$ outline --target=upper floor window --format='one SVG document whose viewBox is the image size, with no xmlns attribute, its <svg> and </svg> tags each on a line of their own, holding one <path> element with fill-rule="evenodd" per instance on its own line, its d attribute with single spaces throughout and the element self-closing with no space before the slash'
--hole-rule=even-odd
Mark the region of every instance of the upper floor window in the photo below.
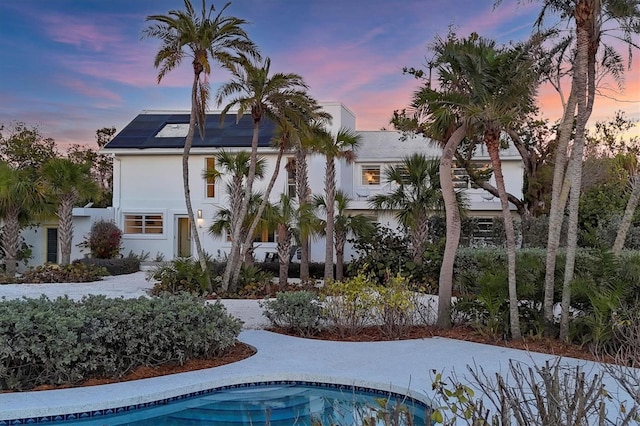
<svg viewBox="0 0 640 426">
<path fill-rule="evenodd" d="M 205 177 L 205 194 L 206 198 L 215 198 L 215 177 L 211 176 Z M 205 170 L 206 172 L 210 171 L 215 170 L 215 158 L 205 158 Z"/>
<path fill-rule="evenodd" d="M 285 168 L 287 172 L 287 194 L 290 198 L 294 199 L 296 196 L 296 163 L 294 157 L 289 157 L 286 164 Z"/>
<path fill-rule="evenodd" d="M 124 234 L 163 234 L 163 214 L 124 214 Z"/>
<path fill-rule="evenodd" d="M 367 165 L 362 167 L 362 172 L 361 181 L 362 185 L 380 185 L 380 165 Z"/>
<path fill-rule="evenodd" d="M 478 188 L 478 186 L 474 184 L 466 169 L 457 165 L 454 160 L 452 167 L 452 172 L 454 187 L 458 189 Z M 488 180 L 492 173 L 491 166 L 489 163 L 477 162 L 472 162 L 470 165 L 475 169 L 474 174 L 478 180 L 478 178 L 484 181 Z"/>
</svg>

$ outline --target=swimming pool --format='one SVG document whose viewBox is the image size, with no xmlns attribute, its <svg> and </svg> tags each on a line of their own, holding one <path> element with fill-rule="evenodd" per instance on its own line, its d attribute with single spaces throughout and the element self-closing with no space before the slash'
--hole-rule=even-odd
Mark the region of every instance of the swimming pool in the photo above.
<svg viewBox="0 0 640 426">
<path fill-rule="evenodd" d="M 58 421 L 57 424 L 96 425 L 134 425 L 139 426 L 162 425 L 284 425 L 347 425 L 362 424 L 362 417 L 373 416 L 382 411 L 401 410 L 411 416 L 412 424 L 419 425 L 429 424 L 429 407 L 420 401 L 398 394 L 372 389 L 335 384 L 296 382 L 272 382 L 267 384 L 243 384 L 203 392 L 199 395 L 168 401 L 159 401 L 144 408 L 132 407 L 124 407 L 95 415 L 73 416 L 71 420 Z"/>
</svg>

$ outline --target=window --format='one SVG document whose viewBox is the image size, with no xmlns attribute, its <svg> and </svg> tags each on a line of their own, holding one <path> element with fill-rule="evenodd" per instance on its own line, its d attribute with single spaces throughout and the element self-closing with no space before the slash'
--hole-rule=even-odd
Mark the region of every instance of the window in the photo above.
<svg viewBox="0 0 640 426">
<path fill-rule="evenodd" d="M 362 166 L 362 185 L 380 185 L 380 165 L 374 165 L 372 166 Z"/>
<path fill-rule="evenodd" d="M 206 198 L 215 198 L 215 176 L 209 176 L 205 178 L 205 194 Z M 205 172 L 209 172 L 215 170 L 215 158 L 205 158 Z"/>
<path fill-rule="evenodd" d="M 289 157 L 286 164 L 285 168 L 287 172 L 287 194 L 290 198 L 294 199 L 296 196 L 296 167 L 295 158 Z"/>
<path fill-rule="evenodd" d="M 475 218 L 476 226 L 472 236 L 473 242 L 477 245 L 482 245 L 491 244 L 493 241 L 494 226 L 494 222 L 493 218 L 482 217 L 478 218 Z"/>
<path fill-rule="evenodd" d="M 466 169 L 457 165 L 454 160 L 452 167 L 452 172 L 454 188 L 459 189 L 478 188 L 478 186 L 474 184 Z M 474 170 L 474 176 L 478 179 L 485 181 L 489 179 L 492 173 L 491 167 L 489 163 L 471 162 L 470 165 Z"/>
<path fill-rule="evenodd" d="M 269 231 L 265 226 L 265 228 L 261 230 L 257 230 L 256 229 L 254 242 L 276 242 L 276 237 L 275 232 L 269 232 Z"/>
<path fill-rule="evenodd" d="M 124 234 L 163 234 L 163 214 L 126 214 L 124 217 Z"/>
</svg>

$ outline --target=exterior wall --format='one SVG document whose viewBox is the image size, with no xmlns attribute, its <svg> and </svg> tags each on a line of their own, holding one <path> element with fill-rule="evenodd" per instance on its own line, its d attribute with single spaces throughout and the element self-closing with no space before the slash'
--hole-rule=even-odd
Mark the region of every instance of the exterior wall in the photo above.
<svg viewBox="0 0 640 426">
<path fill-rule="evenodd" d="M 114 210 L 111 208 L 74 208 L 73 213 L 73 223 L 74 225 L 71 256 L 71 261 L 84 257 L 88 250 L 77 247 L 89 233 L 94 222 L 101 220 L 114 220 Z M 32 256 L 26 265 L 20 263 L 19 270 L 21 271 L 28 267 L 32 267 L 46 263 L 47 259 L 47 229 L 57 229 L 58 225 L 57 218 L 53 217 L 44 221 L 36 226 L 24 229 L 21 233 L 26 243 L 32 247 Z M 58 243 L 58 262 L 60 258 L 60 247 Z"/>
</svg>

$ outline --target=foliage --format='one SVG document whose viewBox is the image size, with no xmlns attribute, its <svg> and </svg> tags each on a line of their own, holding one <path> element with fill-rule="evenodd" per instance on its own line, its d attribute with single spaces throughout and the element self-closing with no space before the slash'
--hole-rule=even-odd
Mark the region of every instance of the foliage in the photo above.
<svg viewBox="0 0 640 426">
<path fill-rule="evenodd" d="M 58 157 L 55 142 L 52 138 L 44 138 L 37 127 L 28 128 L 24 122 L 16 122 L 11 124 L 9 128 L 0 125 L 0 160 L 5 161 L 14 168 L 22 170 L 27 169 L 34 171 L 51 159 Z"/>
<path fill-rule="evenodd" d="M 472 250 L 462 250 L 456 261 L 456 285 L 461 294 L 454 306 L 454 319 L 459 322 L 468 323 L 480 331 L 497 339 L 506 338 L 509 334 L 509 314 L 506 260 L 506 252 L 502 249 L 476 249 Z M 542 284 L 545 271 L 544 252 L 540 250 L 519 250 L 516 257 L 519 284 L 518 291 L 520 322 L 523 334 L 541 335 L 543 331 L 543 323 L 539 309 L 542 298 Z"/>
<path fill-rule="evenodd" d="M 286 328 L 298 335 L 305 336 L 310 336 L 316 333 L 321 328 L 323 316 L 323 311 L 318 294 L 310 291 L 294 291 L 290 292 L 277 292 L 275 299 L 267 300 L 259 304 L 264 310 L 264 314 L 269 320 L 273 326 Z"/>
<path fill-rule="evenodd" d="M 357 275 L 342 282 L 331 281 L 327 282 L 322 290 L 323 314 L 326 318 L 328 327 L 333 328 L 342 337 L 353 336 L 372 323 L 374 316 L 373 311 L 376 306 L 375 293 L 378 287 L 362 274 Z"/>
<path fill-rule="evenodd" d="M 113 221 L 104 220 L 100 220 L 93 223 L 89 234 L 79 246 L 89 248 L 92 257 L 99 259 L 111 259 L 119 256 L 121 248 L 120 244 L 121 242 L 122 232 Z"/>
<path fill-rule="evenodd" d="M 443 250 L 443 240 L 427 245 L 423 255 L 424 259 L 422 265 L 417 265 L 408 249 L 409 245 L 407 237 L 377 223 L 376 230 L 369 233 L 360 235 L 355 240 L 351 240 L 353 247 L 357 254 L 356 258 L 349 264 L 347 269 L 350 275 L 357 274 L 358 271 L 364 271 L 379 284 L 383 284 L 390 274 L 394 275 L 400 274 L 422 288 L 432 289 L 436 286 Z"/>
<path fill-rule="evenodd" d="M 237 288 L 238 295 L 242 297 L 259 297 L 270 293 L 271 289 L 270 289 L 273 278 L 273 274 L 268 271 L 263 270 L 259 267 L 255 265 L 242 265 L 238 281 Z"/>
<path fill-rule="evenodd" d="M 638 253 L 628 254 L 621 259 L 617 258 L 610 252 L 604 249 L 594 252 L 584 268 L 577 270 L 577 276 L 574 281 L 573 290 L 572 306 L 577 310 L 577 314 L 571 324 L 571 336 L 577 343 L 593 345 L 603 350 L 609 350 L 617 345 L 614 339 L 614 329 L 611 325 L 612 321 L 620 308 L 625 305 L 631 304 L 640 299 L 640 257 Z"/>
<path fill-rule="evenodd" d="M 78 301 L 62 298 L 50 300 L 43 296 L 39 299 L 5 300 L 0 303 L 0 317 L 4 319 L 0 324 L 0 390 L 28 390 L 41 385 L 73 384 L 95 377 L 120 377 L 140 366 L 156 366 L 168 363 L 182 363 L 195 358 L 214 358 L 233 346 L 241 329 L 241 321 L 230 316 L 221 303 L 205 304 L 203 300 L 188 294 L 175 296 L 166 295 L 158 298 L 110 299 L 103 296 L 90 296 Z"/>
<path fill-rule="evenodd" d="M 138 256 L 131 253 L 126 257 L 111 259 L 102 259 L 88 258 L 78 259 L 73 262 L 73 264 L 80 263 L 87 264 L 106 269 L 109 275 L 115 276 L 116 275 L 131 274 L 140 271 L 140 266 L 141 258 Z"/>
<path fill-rule="evenodd" d="M 162 262 L 147 273 L 147 280 L 155 282 L 154 286 L 151 291 L 152 294 L 157 295 L 166 292 L 173 294 L 183 292 L 187 292 L 197 294 L 205 294 L 207 291 L 207 282 L 205 274 L 202 270 L 199 261 L 191 257 L 177 258 L 171 261 Z M 207 255 L 208 270 L 212 278 L 219 275 L 219 269 L 217 262 L 212 262 Z"/>
<path fill-rule="evenodd" d="M 619 411 L 607 409 L 608 402 L 613 399 L 605 388 L 602 374 L 586 374 L 582 366 L 560 366 L 561 359 L 557 358 L 554 362 L 546 361 L 544 366 L 529 367 L 517 361 L 510 360 L 507 374 L 498 373 L 490 376 L 479 366 L 467 366 L 472 382 L 466 385 L 454 375 L 445 380 L 441 373 L 435 373 L 432 386 L 435 392 L 433 402 L 434 410 L 431 418 L 434 424 L 452 425 L 459 424 L 505 426 L 514 424 L 518 426 L 539 425 L 590 425 L 629 424 L 638 418 L 638 404 L 627 407 L 623 401 L 618 405 Z M 477 396 L 475 389 L 480 391 Z"/>
<path fill-rule="evenodd" d="M 616 237 L 622 221 L 622 213 L 615 213 L 607 220 L 599 221 L 597 228 L 592 230 L 595 235 L 595 240 L 607 247 L 613 247 Z M 629 250 L 640 250 L 640 222 L 631 225 L 626 237 L 624 247 Z"/>
<path fill-rule="evenodd" d="M 388 279 L 384 286 L 376 288 L 376 293 L 374 293 L 374 317 L 373 321 L 380 329 L 385 336 L 390 339 L 397 339 L 403 337 L 411 326 L 414 324 L 414 317 L 417 308 L 417 304 L 413 293 L 409 287 L 409 282 L 407 278 L 399 274 Z"/>
<path fill-rule="evenodd" d="M 37 266 L 26 271 L 19 280 L 24 283 L 75 283 L 99 281 L 104 276 L 108 275 L 107 270 L 102 267 L 89 264 L 76 263 L 66 265 L 48 264 Z"/>
</svg>

